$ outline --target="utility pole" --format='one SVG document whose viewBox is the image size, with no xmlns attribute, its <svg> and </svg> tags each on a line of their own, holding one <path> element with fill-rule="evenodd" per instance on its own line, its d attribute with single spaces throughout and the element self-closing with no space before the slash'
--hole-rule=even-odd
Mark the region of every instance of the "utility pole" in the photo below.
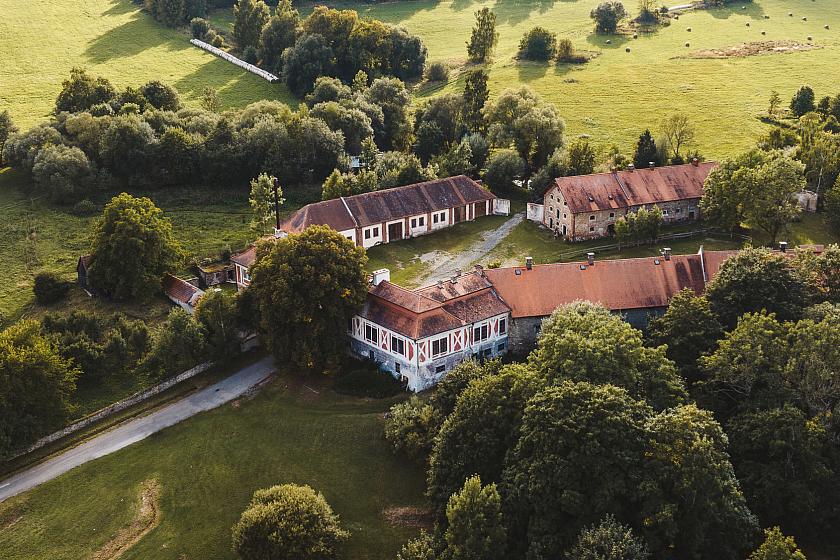
<svg viewBox="0 0 840 560">
<path fill-rule="evenodd" d="M 279 183 L 277 178 L 273 176 L 273 193 L 274 199 L 275 221 L 275 226 L 276 230 L 280 230 L 280 217 L 279 202 L 278 191 Z"/>
</svg>

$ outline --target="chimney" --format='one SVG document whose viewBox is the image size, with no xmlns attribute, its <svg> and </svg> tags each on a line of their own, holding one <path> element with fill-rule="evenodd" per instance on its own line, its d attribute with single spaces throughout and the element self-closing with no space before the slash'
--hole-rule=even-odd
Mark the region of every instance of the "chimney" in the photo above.
<svg viewBox="0 0 840 560">
<path fill-rule="evenodd" d="M 670 261 L 671 259 L 671 255 L 672 249 L 669 247 L 667 247 L 663 249 L 663 255 L 666 261 Z"/>
<path fill-rule="evenodd" d="M 475 270 L 475 271 L 479 276 L 484 277 L 484 270 L 482 266 L 483 265 L 477 264 L 474 266 Z"/>
<path fill-rule="evenodd" d="M 529 256 L 525 258 L 526 269 L 528 270 L 532 270 L 533 266 L 533 258 Z"/>
<path fill-rule="evenodd" d="M 694 167 L 698 167 L 699 165 L 699 159 L 695 157 L 696 158 L 693 158 L 691 162 Z"/>
<path fill-rule="evenodd" d="M 456 269 L 455 274 L 456 277 L 460 277 L 462 274 L 462 270 L 460 269 Z"/>
<path fill-rule="evenodd" d="M 438 280 L 437 283 L 437 288 L 439 289 L 443 289 L 443 282 L 442 280 Z"/>
<path fill-rule="evenodd" d="M 779 244 L 779 249 L 782 253 L 786 253 L 788 245 L 789 244 L 785 241 L 780 241 Z"/>
<path fill-rule="evenodd" d="M 593 252 L 588 252 L 587 255 L 587 261 L 590 266 L 594 265 L 595 259 L 595 253 Z"/>
<path fill-rule="evenodd" d="M 452 275 L 450 279 L 450 282 L 453 284 L 457 284 L 458 280 L 458 275 Z"/>
<path fill-rule="evenodd" d="M 632 172 L 635 170 L 635 165 L 631 163 L 627 165 L 627 171 Z"/>
<path fill-rule="evenodd" d="M 654 161 L 650 161 L 648 165 L 649 165 L 649 169 L 651 170 L 655 169 L 655 165 L 656 166 Z"/>
<path fill-rule="evenodd" d="M 372 274 L 372 284 L 377 287 L 381 282 L 386 281 L 390 281 L 390 271 L 386 268 L 385 268 L 374 271 Z"/>
</svg>

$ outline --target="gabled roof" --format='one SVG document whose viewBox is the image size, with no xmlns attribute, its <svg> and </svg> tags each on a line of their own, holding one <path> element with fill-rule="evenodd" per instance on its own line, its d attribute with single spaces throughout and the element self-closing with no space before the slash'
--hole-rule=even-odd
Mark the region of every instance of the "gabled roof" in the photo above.
<svg viewBox="0 0 840 560">
<path fill-rule="evenodd" d="M 485 273 L 501 298 L 510 308 L 514 318 L 548 316 L 559 306 L 578 300 L 585 300 L 601 304 L 613 311 L 666 307 L 673 296 L 682 289 L 690 287 L 697 295 L 705 290 L 704 265 L 709 280 L 716 274 L 721 262 L 736 252 L 711 252 L 691 255 L 672 255 L 668 261 L 663 256 L 631 259 L 599 260 L 591 266 L 584 262 L 536 265 L 530 270 L 524 267 L 503 268 L 486 270 Z M 710 257 L 713 264 L 704 263 L 704 257 Z"/>
<path fill-rule="evenodd" d="M 557 178 L 555 182 L 568 206 L 570 212 L 575 214 L 682 200 L 702 198 L 705 179 L 716 166 L 716 162 L 703 162 L 696 165 L 692 163 L 680 165 L 623 171 Z"/>
<path fill-rule="evenodd" d="M 173 302 L 195 306 L 200 298 L 204 295 L 204 291 L 196 287 L 182 279 L 176 277 L 170 274 L 166 274 L 162 280 L 162 284 L 164 292 Z"/>
<path fill-rule="evenodd" d="M 280 229 L 288 233 L 297 233 L 312 225 L 327 225 L 338 231 L 344 231 L 409 217 L 496 198 L 493 194 L 468 177 L 462 175 L 395 188 L 371 192 L 309 204 L 294 213 L 281 223 Z"/>
<path fill-rule="evenodd" d="M 238 264 L 247 268 L 253 265 L 256 259 L 256 247 L 257 246 L 253 245 L 238 253 L 231 255 L 230 259 L 232 263 Z"/>
</svg>

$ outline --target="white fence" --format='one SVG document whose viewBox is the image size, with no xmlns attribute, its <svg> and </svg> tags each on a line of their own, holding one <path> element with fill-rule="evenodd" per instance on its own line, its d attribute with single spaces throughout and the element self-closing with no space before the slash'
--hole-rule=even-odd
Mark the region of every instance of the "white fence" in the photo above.
<svg viewBox="0 0 840 560">
<path fill-rule="evenodd" d="M 38 440 L 23 452 L 18 454 L 14 458 L 22 456 L 73 433 L 154 396 L 213 367 L 213 362 L 205 362 L 174 377 L 168 379 L 154 386 L 134 394 L 123 400 L 112 404 L 60 430 Z"/>
<path fill-rule="evenodd" d="M 526 216 L 528 220 L 533 221 L 538 223 L 542 223 L 544 219 L 544 205 L 529 202 L 527 205 Z"/>
<path fill-rule="evenodd" d="M 280 81 L 278 77 L 252 64 L 246 62 L 230 54 L 225 51 L 197 39 L 191 39 L 189 42 L 196 46 L 230 62 L 270 82 L 275 82 Z"/>
<path fill-rule="evenodd" d="M 510 214 L 510 200 L 506 199 L 501 199 L 497 198 L 493 200 L 493 215 L 504 215 L 506 216 Z"/>
</svg>

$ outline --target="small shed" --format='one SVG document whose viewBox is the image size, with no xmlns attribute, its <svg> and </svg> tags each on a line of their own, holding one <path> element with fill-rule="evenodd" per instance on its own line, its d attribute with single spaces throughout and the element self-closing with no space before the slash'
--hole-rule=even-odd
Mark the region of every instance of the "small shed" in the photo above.
<svg viewBox="0 0 840 560">
<path fill-rule="evenodd" d="M 802 211 L 812 213 L 817 211 L 818 194 L 809 190 L 803 190 L 795 194 L 795 197 Z"/>
<path fill-rule="evenodd" d="M 196 270 L 199 280 L 199 286 L 205 288 L 229 282 L 235 283 L 235 276 L 233 263 L 214 262 L 214 263 L 196 265 Z"/>
<path fill-rule="evenodd" d="M 174 303 L 189 313 L 192 314 L 205 292 L 199 288 L 184 280 L 176 277 L 170 274 L 166 274 L 162 281 L 163 290 L 167 297 Z"/>
<path fill-rule="evenodd" d="M 77 282 L 79 286 L 86 290 L 90 290 L 88 282 L 88 272 L 92 259 L 92 255 L 89 254 L 80 256 L 77 263 Z"/>
</svg>

